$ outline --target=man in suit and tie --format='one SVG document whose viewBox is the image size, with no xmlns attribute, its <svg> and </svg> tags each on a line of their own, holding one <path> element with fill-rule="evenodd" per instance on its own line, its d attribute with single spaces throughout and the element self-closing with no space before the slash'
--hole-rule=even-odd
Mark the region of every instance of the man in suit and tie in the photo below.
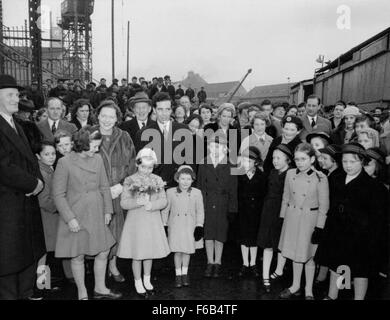
<svg viewBox="0 0 390 320">
<path fill-rule="evenodd" d="M 320 98 L 314 95 L 310 95 L 307 99 L 306 105 L 306 109 L 305 113 L 302 117 L 303 128 L 300 134 L 301 141 L 305 141 L 308 134 L 315 132 L 324 132 L 330 135 L 332 130 L 332 126 L 330 121 L 318 115 L 320 108 Z"/>
<path fill-rule="evenodd" d="M 40 209 L 37 196 L 42 190 L 44 186 L 37 159 L 31 149 L 21 126 L 15 121 L 14 114 L 18 112 L 19 90 L 24 88 L 17 86 L 15 79 L 8 75 L 0 75 L 0 214 L 0 300 L 7 300 L 26 299 L 32 297 L 38 261 L 46 252 Z"/>
<path fill-rule="evenodd" d="M 176 155 L 174 156 L 176 147 L 184 142 L 184 140 L 188 141 L 193 139 L 190 131 L 187 125 L 174 122 L 171 119 L 172 108 L 169 93 L 161 92 L 155 95 L 153 99 L 153 105 L 155 109 L 157 120 L 138 132 L 135 141 L 136 150 L 140 150 L 148 144 L 151 143 L 150 147 L 152 147 L 156 153 L 157 157 L 159 161 L 159 165 L 155 168 L 154 173 L 160 176 L 167 183 L 166 187 L 169 188 L 177 185 L 176 181 L 174 181 L 174 174 L 181 163 L 177 163 Z M 181 136 L 179 140 L 175 138 L 175 133 L 180 130 L 183 130 L 177 133 L 180 134 L 184 134 L 187 136 Z"/>
<path fill-rule="evenodd" d="M 72 134 L 78 131 L 76 125 L 61 119 L 61 117 L 63 110 L 63 102 L 58 98 L 52 97 L 47 100 L 46 105 L 48 115 L 48 119 L 42 122 L 38 123 L 38 127 L 44 137 L 44 140 L 46 140 L 54 142 L 54 135 L 57 130 L 64 130 Z"/>
<path fill-rule="evenodd" d="M 120 125 L 120 129 L 128 132 L 133 142 L 135 142 L 136 136 L 138 132 L 145 127 L 155 122 L 150 119 L 149 115 L 151 111 L 151 101 L 145 92 L 138 92 L 128 101 L 130 107 L 136 116 L 132 119 L 124 122 Z M 137 153 L 140 150 L 136 150 Z"/>
</svg>

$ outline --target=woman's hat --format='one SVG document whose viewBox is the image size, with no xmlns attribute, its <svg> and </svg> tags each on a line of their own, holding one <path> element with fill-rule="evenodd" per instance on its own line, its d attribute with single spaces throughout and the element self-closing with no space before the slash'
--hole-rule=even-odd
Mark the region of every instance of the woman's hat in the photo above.
<svg viewBox="0 0 390 320">
<path fill-rule="evenodd" d="M 362 145 L 356 142 L 352 142 L 342 146 L 341 154 L 350 153 L 360 155 L 366 158 L 367 158 L 367 153 L 366 151 Z"/>
<path fill-rule="evenodd" d="M 19 112 L 20 111 L 28 112 L 32 113 L 34 110 L 34 104 L 32 100 L 24 99 L 20 99 L 18 105 Z"/>
<path fill-rule="evenodd" d="M 151 160 L 156 164 L 157 162 L 157 158 L 156 154 L 152 149 L 148 148 L 142 148 L 138 153 L 136 157 L 136 160 L 144 158 Z"/>
<path fill-rule="evenodd" d="M 183 165 L 178 168 L 176 173 L 174 175 L 174 180 L 177 182 L 180 175 L 182 173 L 190 174 L 193 180 L 197 179 L 196 178 L 196 176 L 191 166 L 187 165 Z"/>
<path fill-rule="evenodd" d="M 282 152 L 288 156 L 292 161 L 293 158 L 293 153 L 289 147 L 287 146 L 289 145 L 283 144 L 278 144 L 280 145 L 276 146 L 275 150 L 278 150 Z"/>
<path fill-rule="evenodd" d="M 301 130 L 303 128 L 303 124 L 301 119 L 299 117 L 295 116 L 288 115 L 282 119 L 282 126 L 283 128 L 286 123 L 293 123 L 297 126 L 298 130 Z"/>
<path fill-rule="evenodd" d="M 318 151 L 321 153 L 327 154 L 331 156 L 333 158 L 335 158 L 341 154 L 341 147 L 339 145 L 331 144 L 323 148 L 319 149 Z"/>
<path fill-rule="evenodd" d="M 223 145 L 228 146 L 228 141 L 225 136 L 216 134 L 215 134 L 209 139 L 207 139 L 208 143 L 215 143 Z"/>
<path fill-rule="evenodd" d="M 20 90 L 24 90 L 24 88 L 18 85 L 17 84 L 16 80 L 12 76 L 3 74 L 4 75 L 0 75 L 0 89 L 13 88 Z"/>
<path fill-rule="evenodd" d="M 361 115 L 359 108 L 358 108 L 355 106 L 349 106 L 345 108 L 343 112 L 343 117 L 350 115 L 354 116 L 356 117 Z"/>
<path fill-rule="evenodd" d="M 332 140 L 328 134 L 324 132 L 314 132 L 309 134 L 306 136 L 306 140 L 309 144 L 312 138 L 313 139 L 315 137 L 319 137 L 325 139 L 330 144 L 332 144 Z"/>
<path fill-rule="evenodd" d="M 377 161 L 383 165 L 385 164 L 385 155 L 381 149 L 377 147 L 373 147 L 375 148 L 370 148 L 366 150 L 366 153 L 368 157 Z"/>
</svg>

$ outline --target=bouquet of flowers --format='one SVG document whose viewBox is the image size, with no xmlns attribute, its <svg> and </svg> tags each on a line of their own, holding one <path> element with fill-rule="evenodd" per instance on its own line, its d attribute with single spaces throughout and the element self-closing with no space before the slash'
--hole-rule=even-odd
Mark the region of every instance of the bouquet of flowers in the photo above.
<svg viewBox="0 0 390 320">
<path fill-rule="evenodd" d="M 167 184 L 159 176 L 153 175 L 148 176 L 144 177 L 144 176 L 137 175 L 130 178 L 131 177 L 126 178 L 124 184 L 129 191 L 133 194 L 140 195 L 144 194 L 149 196 L 155 193 L 157 193 L 164 189 L 164 186 Z"/>
</svg>

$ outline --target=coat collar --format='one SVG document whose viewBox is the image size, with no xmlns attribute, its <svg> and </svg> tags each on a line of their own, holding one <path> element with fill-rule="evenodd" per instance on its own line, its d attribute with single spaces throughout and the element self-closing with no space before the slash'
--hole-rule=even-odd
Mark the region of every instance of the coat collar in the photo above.
<svg viewBox="0 0 390 320">
<path fill-rule="evenodd" d="M 181 193 L 183 192 L 179 187 L 178 185 L 176 188 L 176 192 L 180 194 Z M 188 188 L 187 193 L 189 193 L 190 195 L 192 188 L 193 187 L 189 187 L 189 190 Z"/>
<path fill-rule="evenodd" d="M 64 157 L 68 157 L 71 162 L 78 167 L 83 170 L 90 172 L 96 173 L 98 170 L 98 164 L 97 157 L 101 156 L 97 154 L 92 158 L 82 158 L 79 153 L 77 153 L 73 151 L 69 154 Z"/>
<path fill-rule="evenodd" d="M 305 173 L 307 176 L 310 176 L 315 172 L 311 169 L 310 169 Z M 301 172 L 297 167 L 296 172 L 297 175 L 301 173 Z"/>
<path fill-rule="evenodd" d="M 33 153 L 26 137 L 21 126 L 15 120 L 14 123 L 19 135 L 14 131 L 14 130 L 7 122 L 4 118 L 0 116 L 0 129 L 4 134 L 20 152 L 23 155 L 32 162 L 36 162 L 37 160 Z"/>
</svg>

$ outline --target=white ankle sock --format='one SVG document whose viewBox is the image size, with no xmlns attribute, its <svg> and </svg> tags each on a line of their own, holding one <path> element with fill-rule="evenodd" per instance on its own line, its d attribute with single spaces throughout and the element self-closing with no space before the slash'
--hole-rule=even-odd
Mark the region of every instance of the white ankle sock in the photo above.
<svg viewBox="0 0 390 320">
<path fill-rule="evenodd" d="M 181 276 L 182 275 L 182 271 L 180 267 L 179 269 L 175 269 L 176 276 Z"/>
<path fill-rule="evenodd" d="M 150 281 L 150 275 L 144 275 L 143 278 L 143 282 L 145 289 L 149 290 L 153 290 L 154 288 Z"/>
<path fill-rule="evenodd" d="M 182 270 L 182 275 L 187 275 L 188 273 L 188 267 L 184 267 L 184 265 L 181 270 Z"/>
<path fill-rule="evenodd" d="M 139 280 L 135 280 L 135 287 L 137 292 L 142 294 L 143 293 L 147 292 L 146 291 L 144 287 L 141 279 L 137 279 Z"/>
</svg>

